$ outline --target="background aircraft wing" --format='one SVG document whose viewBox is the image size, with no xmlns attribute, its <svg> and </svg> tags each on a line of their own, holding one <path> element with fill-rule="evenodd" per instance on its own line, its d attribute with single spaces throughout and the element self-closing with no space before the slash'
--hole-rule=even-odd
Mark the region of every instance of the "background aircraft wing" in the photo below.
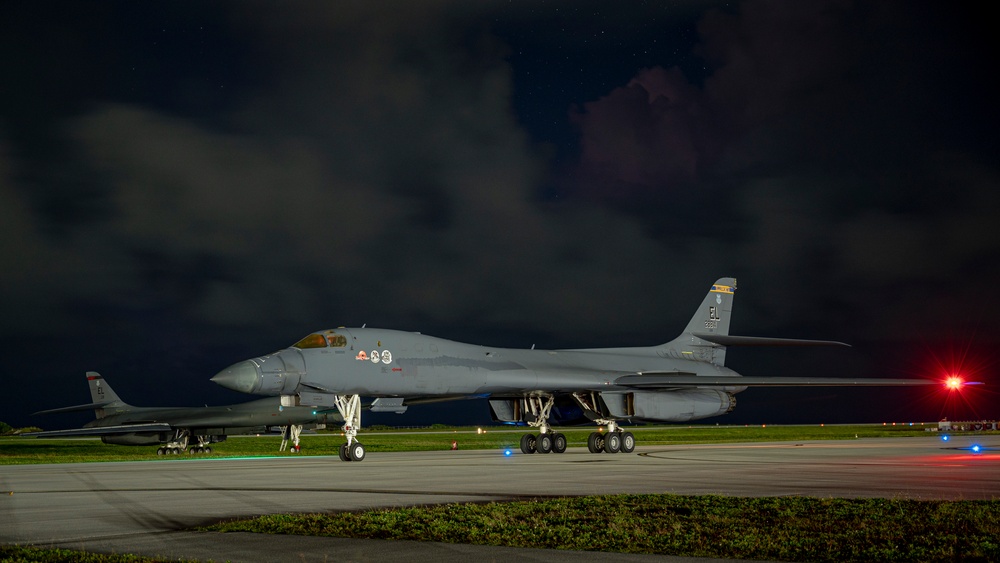
<svg viewBox="0 0 1000 563">
<path fill-rule="evenodd" d="M 174 431 L 170 424 L 162 423 L 145 423 L 143 424 L 137 424 L 113 426 L 82 428 L 48 431 L 34 432 L 21 434 L 21 436 L 47 438 L 62 437 L 85 436 L 98 436 L 124 434 L 129 434 L 139 432 L 167 432 Z"/>
<path fill-rule="evenodd" d="M 44 410 L 33 413 L 34 415 L 45 414 L 66 413 L 93 410 L 106 407 L 116 402 L 114 401 L 106 401 L 102 402 L 92 403 L 87 404 L 64 407 L 53 409 Z"/>
<path fill-rule="evenodd" d="M 622 376 L 615 380 L 616 385 L 641 389 L 663 389 L 708 386 L 768 387 L 823 386 L 899 386 L 942 385 L 941 381 L 921 379 L 877 378 L 834 378 L 812 377 L 753 376 L 723 377 L 701 376 L 687 373 L 665 372 L 641 372 Z"/>
</svg>

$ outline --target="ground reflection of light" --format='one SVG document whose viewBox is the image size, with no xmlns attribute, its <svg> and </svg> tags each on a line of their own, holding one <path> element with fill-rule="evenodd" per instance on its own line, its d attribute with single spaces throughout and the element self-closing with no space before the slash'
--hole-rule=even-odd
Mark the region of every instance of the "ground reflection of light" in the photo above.
<svg viewBox="0 0 1000 563">
<path fill-rule="evenodd" d="M 978 465 L 985 464 L 1000 463 L 1000 453 L 985 453 L 987 452 L 971 453 L 960 453 L 929 456 L 923 456 L 919 458 L 912 458 L 908 463 L 915 465 L 929 465 L 936 466 L 947 465 L 974 464 Z"/>
</svg>

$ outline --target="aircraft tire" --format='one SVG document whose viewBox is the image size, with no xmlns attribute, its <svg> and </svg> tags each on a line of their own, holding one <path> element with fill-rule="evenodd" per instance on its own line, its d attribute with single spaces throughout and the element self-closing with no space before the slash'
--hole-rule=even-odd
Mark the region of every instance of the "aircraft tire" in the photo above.
<svg viewBox="0 0 1000 563">
<path fill-rule="evenodd" d="M 635 440 L 634 435 L 630 432 L 625 432 L 621 434 L 621 446 L 620 451 L 623 453 L 632 453 L 635 448 Z"/>
<path fill-rule="evenodd" d="M 365 457 L 366 453 L 365 447 L 359 442 L 355 442 L 348 448 L 351 460 L 357 462 L 363 461 Z"/>
<path fill-rule="evenodd" d="M 521 437 L 520 446 L 522 453 L 529 454 L 535 453 L 536 449 L 536 440 L 534 435 L 530 434 L 526 434 Z"/>
<path fill-rule="evenodd" d="M 618 453 L 621 448 L 621 435 L 616 432 L 609 432 L 604 440 L 604 451 L 611 454 Z"/>
<path fill-rule="evenodd" d="M 347 443 L 342 443 L 339 449 L 339 456 L 342 461 L 351 461 L 351 457 L 348 453 L 347 447 Z"/>
<path fill-rule="evenodd" d="M 205 447 L 203 451 L 207 454 L 211 454 L 212 452 L 212 448 L 207 446 L 208 447 Z"/>
<path fill-rule="evenodd" d="M 555 453 L 564 453 L 567 447 L 567 441 L 565 435 L 561 433 L 556 433 L 552 435 L 552 451 Z"/>
<path fill-rule="evenodd" d="M 536 449 L 537 453 L 543 454 L 552 452 L 553 447 L 553 442 L 551 434 L 540 434 L 536 440 Z"/>
<path fill-rule="evenodd" d="M 602 434 L 598 432 L 592 432 L 588 437 L 588 448 L 591 453 L 599 453 L 604 451 L 604 438 Z"/>
</svg>

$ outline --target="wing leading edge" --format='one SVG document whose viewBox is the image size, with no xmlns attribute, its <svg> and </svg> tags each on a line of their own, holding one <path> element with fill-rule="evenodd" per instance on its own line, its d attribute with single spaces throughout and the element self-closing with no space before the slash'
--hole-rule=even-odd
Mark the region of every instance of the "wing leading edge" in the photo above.
<svg viewBox="0 0 1000 563">
<path fill-rule="evenodd" d="M 21 436 L 30 437 L 50 438 L 59 437 L 88 436 L 105 436 L 138 433 L 173 432 L 171 425 L 163 423 L 146 423 L 144 424 L 136 424 L 112 426 L 83 428 L 25 433 Z"/>
<path fill-rule="evenodd" d="M 920 379 L 872 378 L 827 378 L 763 376 L 718 377 L 656 372 L 640 372 L 623 376 L 614 381 L 617 385 L 639 389 L 663 389 L 708 386 L 751 387 L 838 386 L 906 386 L 941 385 L 939 381 Z"/>
</svg>

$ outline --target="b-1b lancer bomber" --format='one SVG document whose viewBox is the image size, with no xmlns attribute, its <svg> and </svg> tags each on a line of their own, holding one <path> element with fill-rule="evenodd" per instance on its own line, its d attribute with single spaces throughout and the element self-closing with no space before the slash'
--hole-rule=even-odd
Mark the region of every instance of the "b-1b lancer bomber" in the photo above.
<svg viewBox="0 0 1000 563">
<path fill-rule="evenodd" d="M 282 450 L 289 439 L 293 442 L 292 451 L 298 451 L 299 435 L 304 425 L 326 424 L 327 413 L 304 407 L 283 408 L 275 398 L 265 398 L 234 405 L 194 407 L 144 407 L 131 405 L 123 401 L 100 374 L 88 371 L 86 375 L 92 398 L 92 403 L 41 411 L 34 414 L 50 414 L 93 410 L 97 418 L 81 428 L 24 433 L 25 437 L 55 438 L 89 436 L 98 436 L 107 444 L 134 446 L 159 445 L 157 454 L 200 453 L 212 453 L 211 444 L 224 441 L 229 434 L 252 434 L 265 432 L 272 428 L 281 428 L 283 432 Z"/>
<path fill-rule="evenodd" d="M 568 405 L 605 430 L 589 435 L 588 447 L 591 452 L 632 452 L 636 446 L 634 435 L 618 426 L 621 421 L 654 422 L 685 422 L 729 413 L 736 405 L 735 394 L 753 386 L 897 386 L 933 384 L 938 382 L 916 379 L 773 377 L 745 377 L 724 366 L 727 346 L 848 346 L 840 342 L 735 336 L 729 334 L 736 279 L 723 277 L 714 283 L 681 335 L 661 346 L 558 350 L 508 349 L 466 344 L 410 332 L 369 328 L 339 328 L 312 333 L 286 349 L 232 365 L 214 376 L 211 380 L 232 390 L 261 395 L 280 395 L 284 406 L 335 407 L 343 417 L 346 442 L 340 448 L 341 460 L 362 461 L 366 450 L 356 437 L 361 424 L 362 396 L 375 398 L 368 407 L 374 412 L 403 412 L 409 404 L 465 398 L 487 398 L 495 421 L 526 424 L 538 431 L 521 437 L 520 446 L 523 453 L 563 453 L 567 446 L 566 437 L 551 426 L 559 405 Z"/>
</svg>

